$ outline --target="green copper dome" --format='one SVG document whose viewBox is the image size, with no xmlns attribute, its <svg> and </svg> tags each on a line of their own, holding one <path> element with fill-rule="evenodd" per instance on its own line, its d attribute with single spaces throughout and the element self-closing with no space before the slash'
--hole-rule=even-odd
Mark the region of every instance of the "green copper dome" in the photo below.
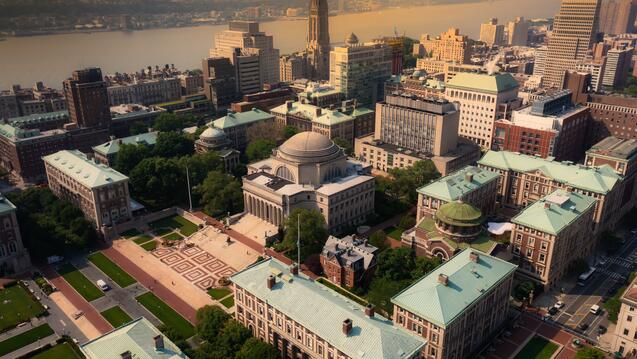
<svg viewBox="0 0 637 359">
<path fill-rule="evenodd" d="M 481 211 L 470 204 L 462 202 L 449 202 L 440 207 L 435 214 L 436 219 L 444 223 L 455 226 L 468 227 L 478 226 L 482 224 L 483 219 Z"/>
</svg>

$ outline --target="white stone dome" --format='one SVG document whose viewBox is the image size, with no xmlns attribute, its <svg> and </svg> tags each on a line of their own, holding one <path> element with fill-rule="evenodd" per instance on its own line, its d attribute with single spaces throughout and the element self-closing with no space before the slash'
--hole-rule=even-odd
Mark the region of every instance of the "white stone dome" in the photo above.
<svg viewBox="0 0 637 359">
<path fill-rule="evenodd" d="M 222 131 L 216 128 L 213 127 L 209 127 L 201 133 L 199 137 L 200 139 L 205 140 L 225 139 L 225 133 Z"/>
<path fill-rule="evenodd" d="M 338 157 L 343 156 L 341 149 L 331 140 L 327 137 L 319 133 L 307 131 L 297 134 L 290 138 L 279 147 L 277 153 L 280 158 L 299 163 L 306 163 L 311 162 L 318 163 L 330 160 Z"/>
</svg>

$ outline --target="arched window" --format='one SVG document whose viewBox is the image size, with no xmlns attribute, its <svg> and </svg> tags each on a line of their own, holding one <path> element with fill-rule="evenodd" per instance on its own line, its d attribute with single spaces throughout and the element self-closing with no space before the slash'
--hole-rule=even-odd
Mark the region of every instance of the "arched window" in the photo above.
<svg viewBox="0 0 637 359">
<path fill-rule="evenodd" d="M 9 252 L 11 253 L 15 253 L 17 250 L 15 241 L 11 241 L 9 244 Z"/>
<path fill-rule="evenodd" d="M 295 182 L 295 180 L 294 176 L 290 170 L 286 167 L 284 166 L 280 166 L 282 167 L 277 168 L 276 172 L 276 176 L 290 181 L 293 182 Z"/>
</svg>

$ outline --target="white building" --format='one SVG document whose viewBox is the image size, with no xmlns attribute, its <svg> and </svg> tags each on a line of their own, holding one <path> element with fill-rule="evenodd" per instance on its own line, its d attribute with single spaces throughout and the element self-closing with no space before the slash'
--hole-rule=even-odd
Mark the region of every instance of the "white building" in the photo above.
<svg viewBox="0 0 637 359">
<path fill-rule="evenodd" d="M 605 69 L 605 63 L 604 59 L 592 60 L 594 59 L 588 59 L 580 62 L 576 64 L 576 70 L 579 72 L 591 73 L 591 89 L 593 92 L 597 92 L 601 90 L 603 84 L 603 80 Z"/>
</svg>

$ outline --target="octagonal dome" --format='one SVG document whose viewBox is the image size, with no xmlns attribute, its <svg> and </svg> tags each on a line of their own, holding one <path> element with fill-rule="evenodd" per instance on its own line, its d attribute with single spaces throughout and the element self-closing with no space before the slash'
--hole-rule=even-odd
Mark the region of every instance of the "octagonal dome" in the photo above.
<svg viewBox="0 0 637 359">
<path fill-rule="evenodd" d="M 209 140 L 218 139 L 225 139 L 225 136 L 226 137 L 224 132 L 216 128 L 212 127 L 209 127 L 201 133 L 199 137 L 201 139 Z"/>
<path fill-rule="evenodd" d="M 455 202 L 450 202 L 443 205 L 439 208 L 435 214 L 436 219 L 444 223 L 455 226 L 464 227 L 472 227 L 481 225 L 483 221 L 482 214 L 480 210 L 470 204 L 460 201 Z"/>
<path fill-rule="evenodd" d="M 318 163 L 327 161 L 338 157 L 343 156 L 340 148 L 331 140 L 325 136 L 315 132 L 303 132 L 293 136 L 281 145 L 278 149 L 277 153 L 280 158 L 299 163 Z"/>
</svg>

